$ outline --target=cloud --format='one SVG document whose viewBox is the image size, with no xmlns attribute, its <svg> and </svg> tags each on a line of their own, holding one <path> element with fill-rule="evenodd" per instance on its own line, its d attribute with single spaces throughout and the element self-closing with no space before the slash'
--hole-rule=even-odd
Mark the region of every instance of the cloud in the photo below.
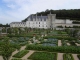
<svg viewBox="0 0 80 60">
<path fill-rule="evenodd" d="M 12 4 L 6 6 L 10 8 L 12 9 L 15 9 L 16 7 L 16 5 Z"/>
<path fill-rule="evenodd" d="M 47 9 L 55 9 L 53 10 L 60 9 L 68 9 L 75 8 L 79 8 L 80 4 L 79 5 L 80 0 L 3 0 L 3 1 L 6 5 L 8 9 L 6 10 L 5 11 L 5 12 L 7 16 L 7 17 L 6 17 L 3 15 L 5 18 L 6 19 L 7 18 L 7 21 L 11 21 L 9 22 L 16 21 L 20 21 L 26 18 L 28 17 L 26 16 L 30 16 L 28 15 L 33 14 L 38 12 L 45 11 Z M 4 19 L 3 18 L 3 20 L 4 20 Z M 14 19 L 16 20 L 13 20 Z"/>
</svg>

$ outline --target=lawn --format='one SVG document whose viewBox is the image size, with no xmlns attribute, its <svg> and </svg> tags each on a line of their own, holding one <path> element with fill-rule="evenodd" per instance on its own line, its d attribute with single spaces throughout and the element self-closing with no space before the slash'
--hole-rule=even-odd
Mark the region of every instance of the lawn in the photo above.
<svg viewBox="0 0 80 60">
<path fill-rule="evenodd" d="M 27 59 L 38 60 L 57 60 L 57 53 L 44 52 L 35 52 Z"/>
</svg>

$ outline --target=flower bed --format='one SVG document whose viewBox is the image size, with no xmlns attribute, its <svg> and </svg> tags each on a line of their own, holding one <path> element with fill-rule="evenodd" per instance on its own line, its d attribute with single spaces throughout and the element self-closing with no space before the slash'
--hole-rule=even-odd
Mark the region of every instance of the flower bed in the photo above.
<svg viewBox="0 0 80 60">
<path fill-rule="evenodd" d="M 53 53 L 45 52 L 35 52 L 27 59 L 38 60 L 57 60 L 57 53 Z"/>
</svg>

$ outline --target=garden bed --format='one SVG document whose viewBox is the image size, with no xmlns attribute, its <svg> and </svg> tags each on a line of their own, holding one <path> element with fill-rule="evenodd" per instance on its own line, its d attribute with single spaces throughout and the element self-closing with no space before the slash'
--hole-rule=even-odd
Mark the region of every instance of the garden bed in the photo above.
<svg viewBox="0 0 80 60">
<path fill-rule="evenodd" d="M 74 59 L 72 55 L 73 54 L 64 54 L 63 56 L 63 60 L 74 60 Z"/>
<path fill-rule="evenodd" d="M 35 45 L 31 44 L 33 45 L 27 45 L 26 49 L 31 50 L 46 51 L 52 52 L 56 52 L 69 53 L 75 53 L 80 54 L 80 48 L 76 46 L 77 47 L 73 46 L 47 46 L 39 45 Z"/>
<path fill-rule="evenodd" d="M 10 59 L 13 60 L 23 60 L 19 58 L 13 58 L 15 59 Z"/>
<path fill-rule="evenodd" d="M 27 59 L 38 60 L 57 60 L 57 53 L 53 53 L 45 52 L 35 52 Z"/>
<path fill-rule="evenodd" d="M 21 58 L 26 55 L 29 51 L 25 50 L 23 50 L 19 52 L 12 57 Z"/>
</svg>

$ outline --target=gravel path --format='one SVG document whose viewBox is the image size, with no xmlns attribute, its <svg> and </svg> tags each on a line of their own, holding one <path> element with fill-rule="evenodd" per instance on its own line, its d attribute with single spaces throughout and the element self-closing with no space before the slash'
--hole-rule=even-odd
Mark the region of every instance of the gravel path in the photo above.
<svg viewBox="0 0 80 60">
<path fill-rule="evenodd" d="M 21 52 L 21 50 L 25 50 L 26 46 L 22 46 L 20 50 Z"/>
<path fill-rule="evenodd" d="M 80 46 L 80 44 L 76 43 L 74 43 L 78 46 Z"/>
<path fill-rule="evenodd" d="M 77 54 L 72 54 L 74 59 L 75 60 L 79 60 L 77 56 Z"/>
<path fill-rule="evenodd" d="M 17 50 L 13 52 L 12 55 L 9 60 L 10 60 L 14 57 L 11 57 L 20 51 Z"/>
<path fill-rule="evenodd" d="M 70 46 L 70 43 L 67 43 L 68 46 Z"/>
<path fill-rule="evenodd" d="M 58 46 L 61 46 L 62 45 L 61 40 L 58 40 Z"/>
<path fill-rule="evenodd" d="M 0 60 L 3 60 L 3 58 L 4 57 L 0 56 Z"/>
<path fill-rule="evenodd" d="M 63 60 L 63 53 L 58 53 L 58 55 L 57 60 Z"/>
<path fill-rule="evenodd" d="M 19 52 L 18 50 L 17 50 L 13 52 L 12 55 L 9 60 L 11 60 L 13 57 L 12 56 Z M 20 51 L 23 50 L 27 47 L 26 46 L 22 46 L 20 49 Z"/>
<path fill-rule="evenodd" d="M 29 53 L 27 53 L 24 57 L 20 58 L 24 60 L 29 60 L 28 57 L 35 52 L 31 50 L 30 49 Z"/>
</svg>

